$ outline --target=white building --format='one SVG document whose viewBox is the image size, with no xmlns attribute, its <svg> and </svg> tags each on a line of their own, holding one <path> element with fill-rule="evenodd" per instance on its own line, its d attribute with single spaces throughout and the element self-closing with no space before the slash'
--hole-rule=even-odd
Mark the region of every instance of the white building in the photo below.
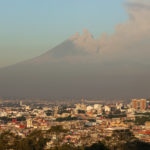
<svg viewBox="0 0 150 150">
<path fill-rule="evenodd" d="M 29 118 L 26 120 L 27 124 L 27 128 L 29 128 L 33 127 L 32 123 L 32 119 L 30 118 Z"/>
<path fill-rule="evenodd" d="M 91 112 L 94 108 L 91 106 L 87 106 L 87 112 Z"/>
<path fill-rule="evenodd" d="M 105 105 L 104 108 L 105 112 L 110 112 L 111 110 L 111 108 L 109 106 Z"/>
<path fill-rule="evenodd" d="M 94 109 L 97 110 L 101 110 L 102 109 L 102 105 L 100 104 L 94 104 Z"/>
</svg>

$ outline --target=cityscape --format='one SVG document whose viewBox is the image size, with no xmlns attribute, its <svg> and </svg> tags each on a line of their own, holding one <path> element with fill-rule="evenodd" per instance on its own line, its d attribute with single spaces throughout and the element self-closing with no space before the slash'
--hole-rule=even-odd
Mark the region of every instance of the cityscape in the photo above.
<svg viewBox="0 0 150 150">
<path fill-rule="evenodd" d="M 144 143 L 150 143 L 150 99 L 132 99 L 128 104 L 122 101 L 118 101 L 109 103 L 102 100 L 86 100 L 82 99 L 77 102 L 72 100 L 72 103 L 65 101 L 61 103 L 54 102 L 50 101 L 42 101 L 38 100 L 33 103 L 29 100 L 22 101 L 17 100 L 13 101 L 12 100 L 2 101 L 1 99 L 0 108 L 0 132 L 5 138 L 9 139 L 9 143 L 4 143 L 1 145 L 2 149 L 6 149 L 13 148 L 14 144 L 15 137 L 20 139 L 21 143 L 14 145 L 19 149 L 23 149 L 22 146 L 27 147 L 26 149 L 34 149 L 39 144 L 44 150 L 65 148 L 72 149 L 77 149 L 90 148 L 93 144 L 101 142 L 103 145 L 103 149 L 120 149 L 126 146 L 131 144 L 131 148 L 136 148 L 136 142 L 142 142 L 141 146 L 145 146 Z M 29 137 L 32 136 L 42 136 L 42 140 L 45 142 L 39 140 L 35 146 L 33 142 Z M 1 135 L 0 140 L 5 140 Z M 21 139 L 25 139 L 28 138 L 28 142 Z M 146 145 L 148 150 L 149 146 L 150 145 Z M 31 135 L 34 133 L 36 135 Z"/>
</svg>

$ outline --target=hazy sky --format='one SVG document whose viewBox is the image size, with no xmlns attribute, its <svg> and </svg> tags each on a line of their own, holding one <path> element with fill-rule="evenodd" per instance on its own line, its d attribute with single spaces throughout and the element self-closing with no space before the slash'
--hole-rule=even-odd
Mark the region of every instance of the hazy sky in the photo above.
<svg viewBox="0 0 150 150">
<path fill-rule="evenodd" d="M 114 31 L 116 24 L 125 22 L 129 19 L 123 3 L 127 0 L 0 0 L 0 67 L 6 66 L 23 60 L 37 56 L 42 53 L 48 50 L 62 42 L 68 38 L 76 32 L 80 32 L 86 28 L 96 37 L 100 36 L 104 31 L 111 35 Z"/>
</svg>

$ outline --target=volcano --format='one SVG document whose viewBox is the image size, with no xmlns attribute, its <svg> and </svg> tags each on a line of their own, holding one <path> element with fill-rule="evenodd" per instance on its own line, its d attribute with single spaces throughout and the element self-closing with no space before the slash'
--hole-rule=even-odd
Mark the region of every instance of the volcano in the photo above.
<svg viewBox="0 0 150 150">
<path fill-rule="evenodd" d="M 116 57 L 111 56 L 111 59 L 106 53 L 105 55 L 101 54 L 101 47 L 96 45 L 91 34 L 87 32 L 83 32 L 85 33 L 80 37 L 80 40 L 77 40 L 79 37 L 78 33 L 54 48 L 39 56 L 32 59 L 21 62 L 14 65 L 3 68 L 0 69 L 0 97 L 12 97 L 19 98 L 23 97 L 28 98 L 47 98 L 45 99 L 54 98 L 79 98 L 83 97 L 88 98 L 120 98 L 143 97 L 148 97 L 150 89 L 150 68 L 149 70 L 150 64 L 138 63 L 126 57 L 114 56 Z M 134 52 L 130 55 L 134 57 Z"/>
</svg>

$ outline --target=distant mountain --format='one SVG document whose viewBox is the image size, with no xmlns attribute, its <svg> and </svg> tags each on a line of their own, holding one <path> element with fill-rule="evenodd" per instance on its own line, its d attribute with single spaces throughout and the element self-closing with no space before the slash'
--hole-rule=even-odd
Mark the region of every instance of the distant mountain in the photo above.
<svg viewBox="0 0 150 150">
<path fill-rule="evenodd" d="M 141 97 L 149 97 L 150 93 L 150 65 L 145 63 L 137 63 L 131 59 L 116 57 L 109 59 L 111 57 L 106 55 L 100 54 L 101 48 L 95 45 L 94 41 L 88 46 L 88 42 L 92 41 L 92 37 L 89 33 L 85 32 L 83 36 L 77 41 L 79 35 L 77 34 L 54 48 L 48 51 L 42 55 L 26 61 L 7 67 L 0 69 L 0 96 L 5 97 L 23 97 L 46 98 L 64 98 L 85 97 L 97 98 L 95 97 L 104 98 L 118 98 Z"/>
</svg>

